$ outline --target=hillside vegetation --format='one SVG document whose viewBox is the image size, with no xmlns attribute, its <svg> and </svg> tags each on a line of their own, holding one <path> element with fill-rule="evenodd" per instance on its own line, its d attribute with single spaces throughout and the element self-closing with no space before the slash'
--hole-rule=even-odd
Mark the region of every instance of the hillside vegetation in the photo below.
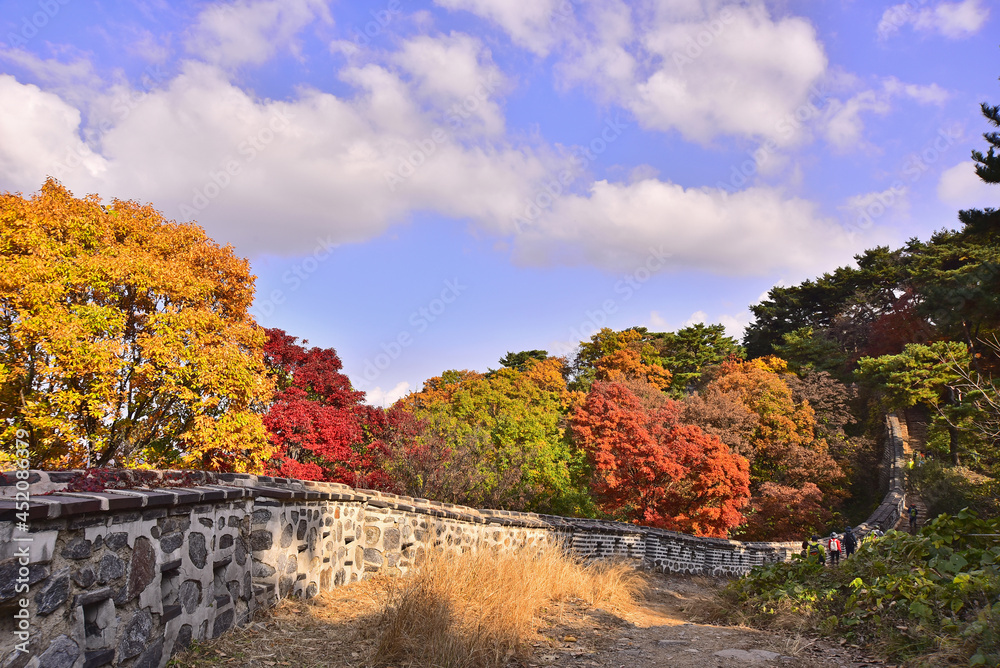
<svg viewBox="0 0 1000 668">
<path fill-rule="evenodd" d="M 941 515 L 929 523 L 916 536 L 891 530 L 882 538 L 865 540 L 855 555 L 834 569 L 804 558 L 757 568 L 722 591 L 715 617 L 733 623 L 839 637 L 851 643 L 873 647 L 891 660 L 926 666 L 952 665 L 956 661 L 966 665 L 1000 665 L 1000 537 L 1000 519 L 979 520 L 974 513 L 964 511 L 955 516 Z"/>
</svg>

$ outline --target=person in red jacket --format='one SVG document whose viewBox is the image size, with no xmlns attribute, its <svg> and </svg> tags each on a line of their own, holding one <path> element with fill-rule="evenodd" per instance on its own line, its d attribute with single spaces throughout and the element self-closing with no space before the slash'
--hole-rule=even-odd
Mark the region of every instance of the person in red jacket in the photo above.
<svg viewBox="0 0 1000 668">
<path fill-rule="evenodd" d="M 836 532 L 832 532 L 830 537 L 828 549 L 830 553 L 830 561 L 831 565 L 839 565 L 839 561 L 841 552 L 841 542 Z"/>
</svg>

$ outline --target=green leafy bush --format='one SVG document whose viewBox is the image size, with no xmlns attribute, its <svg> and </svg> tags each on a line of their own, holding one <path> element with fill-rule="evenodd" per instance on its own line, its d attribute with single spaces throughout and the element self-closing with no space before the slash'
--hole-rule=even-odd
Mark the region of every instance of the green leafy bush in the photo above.
<svg viewBox="0 0 1000 668">
<path fill-rule="evenodd" d="M 910 485 L 927 505 L 932 515 L 943 513 L 956 513 L 965 507 L 983 516 L 1000 516 L 1000 482 L 962 466 L 957 467 L 938 461 L 931 460 L 908 471 Z"/>
<path fill-rule="evenodd" d="M 917 536 L 891 531 L 881 539 L 865 539 L 854 556 L 833 569 L 801 559 L 755 568 L 749 575 L 730 584 L 720 593 L 731 616 L 739 615 L 742 622 L 772 628 L 805 627 L 822 634 L 840 636 L 852 643 L 871 646 L 894 660 L 913 660 L 915 665 L 943 665 L 957 660 L 973 665 L 1000 666 L 1000 538 L 975 534 L 1000 534 L 1000 520 L 979 520 L 975 513 L 964 510 L 953 516 L 941 515 L 926 525 Z"/>
</svg>

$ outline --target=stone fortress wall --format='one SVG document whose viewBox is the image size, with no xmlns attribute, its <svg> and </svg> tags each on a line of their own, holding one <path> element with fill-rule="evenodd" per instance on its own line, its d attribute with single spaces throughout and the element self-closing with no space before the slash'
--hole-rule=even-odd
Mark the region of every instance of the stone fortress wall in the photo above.
<svg viewBox="0 0 1000 668">
<path fill-rule="evenodd" d="M 373 573 L 403 575 L 429 551 L 459 552 L 562 544 L 583 557 L 622 557 L 660 572 L 738 576 L 756 565 L 788 559 L 799 550 L 799 543 L 760 543 L 704 538 L 630 524 L 471 508 L 324 483 L 241 474 L 166 471 L 151 473 L 157 479 L 143 488 L 68 493 L 64 488 L 79 472 L 32 472 L 21 485 L 13 472 L 0 476 L 0 668 L 96 668 L 100 666 L 159 668 L 191 641 L 211 638 L 248 621 L 256 609 L 274 605 L 280 598 L 292 595 L 307 597 Z M 897 420 L 887 419 L 886 459 L 888 495 L 860 532 L 893 526 L 902 508 L 902 443 Z M 19 489 L 30 496 L 27 512 L 17 506 Z"/>
</svg>

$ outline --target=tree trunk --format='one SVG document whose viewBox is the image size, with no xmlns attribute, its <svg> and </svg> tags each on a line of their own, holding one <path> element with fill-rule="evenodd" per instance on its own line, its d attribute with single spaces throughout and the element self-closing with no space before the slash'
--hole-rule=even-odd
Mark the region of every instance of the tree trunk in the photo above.
<svg viewBox="0 0 1000 668">
<path fill-rule="evenodd" d="M 959 452 L 959 430 L 949 419 L 948 426 L 951 459 L 953 467 L 960 465 Z M 958 402 L 957 394 L 953 387 L 948 387 L 948 395 L 949 403 L 957 406 Z"/>
<path fill-rule="evenodd" d="M 957 466 L 960 464 L 959 451 L 959 430 L 954 426 L 949 424 L 948 428 L 950 443 L 950 452 L 952 465 Z"/>
</svg>

